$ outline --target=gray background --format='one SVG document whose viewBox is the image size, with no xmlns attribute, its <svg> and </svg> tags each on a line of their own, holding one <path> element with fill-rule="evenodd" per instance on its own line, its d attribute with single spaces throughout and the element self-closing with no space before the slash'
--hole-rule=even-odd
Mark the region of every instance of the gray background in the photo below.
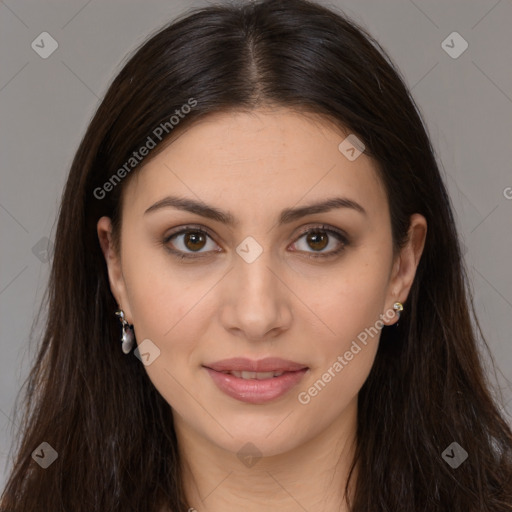
<svg viewBox="0 0 512 512">
<path fill-rule="evenodd" d="M 54 224 L 63 185 L 79 141 L 110 81 L 119 70 L 121 59 L 149 33 L 189 7 L 208 4 L 204 1 L 38 0 L 0 0 L 0 76 L 1 148 L 0 225 L 1 231 L 0 288 L 0 489 L 4 488 L 7 458 L 12 438 L 14 400 L 35 352 L 27 340 L 47 281 L 49 266 L 44 250 L 54 237 Z M 374 35 L 399 66 L 425 118 L 453 202 L 482 328 L 499 366 L 498 382 L 504 387 L 506 378 L 512 381 L 512 350 L 509 339 L 512 326 L 512 274 L 510 270 L 512 202 L 512 61 L 511 0 L 390 0 L 333 0 L 325 5 L 339 6 Z M 58 49 L 44 60 L 30 46 L 42 32 L 48 32 L 58 43 Z M 470 45 L 458 58 L 453 58 L 443 49 L 442 42 L 456 30 Z M 504 388 L 507 411 L 512 411 L 512 389 Z M 445 44 L 458 51 L 461 42 L 449 38 Z"/>
</svg>

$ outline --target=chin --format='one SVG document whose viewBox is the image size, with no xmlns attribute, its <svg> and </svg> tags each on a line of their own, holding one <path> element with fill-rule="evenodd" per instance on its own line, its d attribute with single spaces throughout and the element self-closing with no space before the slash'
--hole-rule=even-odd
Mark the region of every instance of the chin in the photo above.
<svg viewBox="0 0 512 512">
<path fill-rule="evenodd" d="M 256 455 L 268 457 L 282 454 L 292 450 L 301 444 L 307 441 L 303 421 L 301 431 L 297 427 L 299 420 L 293 413 L 271 415 L 267 414 L 263 415 L 260 411 L 261 417 L 257 418 L 248 415 L 231 421 L 224 415 L 221 429 L 208 424 L 208 431 L 203 433 L 212 443 L 225 450 L 233 452 L 239 456 L 243 455 L 239 451 L 255 452 Z M 284 419 L 289 415 L 289 419 Z"/>
</svg>

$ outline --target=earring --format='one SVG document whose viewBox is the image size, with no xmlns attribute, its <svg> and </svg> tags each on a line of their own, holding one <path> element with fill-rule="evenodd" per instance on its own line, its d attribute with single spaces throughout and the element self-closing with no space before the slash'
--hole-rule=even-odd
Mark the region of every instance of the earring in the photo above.
<svg viewBox="0 0 512 512">
<path fill-rule="evenodd" d="M 393 304 L 393 308 L 399 320 L 400 316 L 400 315 L 404 308 L 401 302 L 396 302 Z M 397 324 L 398 326 L 398 322 L 397 320 Z"/>
<path fill-rule="evenodd" d="M 114 313 L 119 316 L 122 324 L 122 328 L 123 332 L 121 342 L 122 340 L 122 350 L 124 354 L 128 354 L 132 350 L 134 342 L 134 338 L 133 325 L 130 325 L 125 319 L 123 310 L 119 309 Z"/>
</svg>

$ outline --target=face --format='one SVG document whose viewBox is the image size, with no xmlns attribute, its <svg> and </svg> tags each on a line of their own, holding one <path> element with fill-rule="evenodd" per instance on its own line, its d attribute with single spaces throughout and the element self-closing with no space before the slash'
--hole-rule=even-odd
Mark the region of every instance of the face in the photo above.
<svg viewBox="0 0 512 512">
<path fill-rule="evenodd" d="M 189 432 L 221 448 L 235 452 L 250 441 L 266 456 L 285 452 L 316 438 L 333 425 L 340 425 L 354 415 L 357 395 L 373 364 L 382 325 L 397 322 L 391 305 L 406 300 L 423 247 L 426 225 L 419 214 L 411 218 L 411 240 L 399 255 L 393 256 L 390 218 L 386 194 L 377 174 L 375 163 L 365 154 L 350 160 L 337 148 L 347 136 L 324 121 L 285 110 L 214 114 L 185 132 L 145 166 L 125 185 L 120 255 L 114 252 L 110 243 L 110 220 L 105 217 L 98 222 L 98 233 L 107 262 L 111 288 L 129 323 L 133 324 L 138 345 L 143 342 L 148 364 L 145 368 L 154 386 L 172 407 L 177 433 Z M 305 208 L 333 200 L 329 208 Z M 211 209 L 191 208 L 194 201 Z"/>
</svg>

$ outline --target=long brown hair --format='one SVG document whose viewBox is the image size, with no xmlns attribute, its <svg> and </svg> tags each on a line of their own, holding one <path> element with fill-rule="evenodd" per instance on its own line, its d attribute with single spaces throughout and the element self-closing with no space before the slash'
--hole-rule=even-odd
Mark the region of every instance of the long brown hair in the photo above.
<svg viewBox="0 0 512 512">
<path fill-rule="evenodd" d="M 263 105 L 277 105 L 318 114 L 357 135 L 378 164 L 378 173 L 387 190 L 395 248 L 404 243 L 411 214 L 420 212 L 429 223 L 425 248 L 398 327 L 384 327 L 374 365 L 359 394 L 357 446 L 353 467 L 358 462 L 357 486 L 351 508 L 353 512 L 403 511 L 498 512 L 512 510 L 512 433 L 500 412 L 481 361 L 481 347 L 490 355 L 474 311 L 451 206 L 426 129 L 398 70 L 373 38 L 345 16 L 306 0 L 268 0 L 204 7 L 179 18 L 150 37 L 127 62 L 109 88 L 87 130 L 71 166 L 60 209 L 47 299 L 48 315 L 36 361 L 25 384 L 25 404 L 12 471 L 1 500 L 1 511 L 156 511 L 165 504 L 173 511 L 187 511 L 171 409 L 154 387 L 137 357 L 125 357 L 120 350 L 120 327 L 95 224 L 102 215 L 111 217 L 119 234 L 122 189 L 141 167 L 164 148 L 167 139 L 210 113 L 232 109 L 249 111 Z M 161 141 L 140 164 L 118 172 L 162 123 L 167 128 Z M 456 470 L 444 460 L 441 453 L 455 441 L 468 452 L 468 458 Z M 44 470 L 30 456 L 45 441 L 58 453 L 58 458 Z M 195 103 L 172 130 L 169 119 L 192 99 Z"/>
</svg>

